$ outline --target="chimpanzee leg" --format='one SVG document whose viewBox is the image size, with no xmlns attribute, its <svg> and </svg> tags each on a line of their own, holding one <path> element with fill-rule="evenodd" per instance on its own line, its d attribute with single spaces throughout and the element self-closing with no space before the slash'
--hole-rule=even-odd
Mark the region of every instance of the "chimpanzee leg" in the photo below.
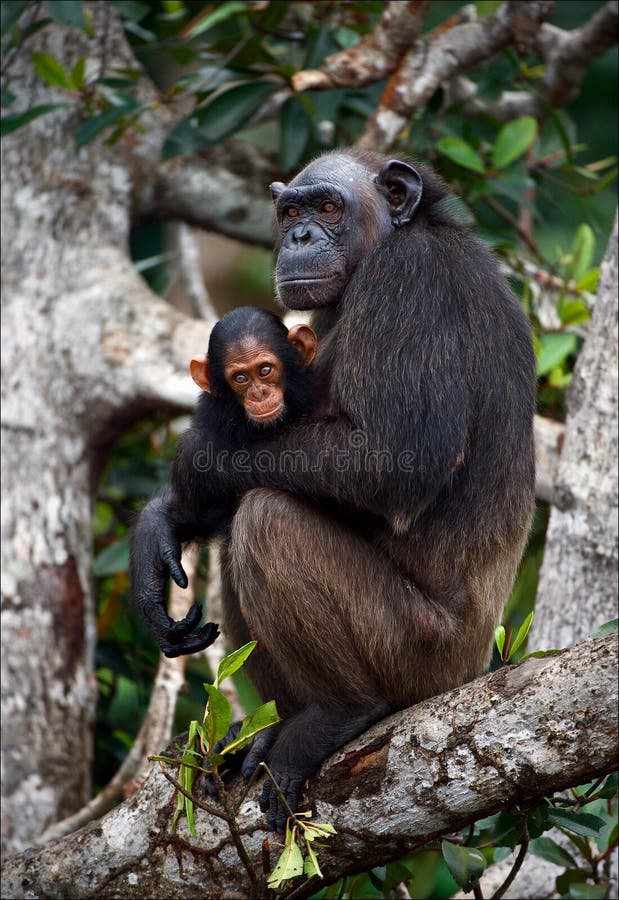
<svg viewBox="0 0 619 900">
<path fill-rule="evenodd" d="M 432 650 L 440 644 L 445 653 L 445 637 L 452 632 L 452 614 L 424 595 L 366 540 L 305 501 L 282 492 L 262 489 L 246 494 L 234 518 L 230 547 L 230 571 L 250 628 L 269 655 L 277 660 L 288 688 L 304 709 L 284 723 L 270 755 L 270 764 L 291 806 L 296 802 L 303 782 L 329 754 L 389 711 L 441 690 L 440 669 L 432 665 Z M 268 783 L 262 801 L 271 826 L 285 823 L 285 810 Z"/>
<path fill-rule="evenodd" d="M 299 711 L 300 705 L 289 689 L 288 682 L 276 660 L 275 661 L 260 643 L 245 663 L 245 670 L 264 701 L 275 699 L 280 716 L 287 717 Z M 225 542 L 220 549 L 222 606 L 223 610 L 223 626 L 225 634 L 232 647 L 237 648 L 251 640 L 247 623 L 243 617 L 236 589 L 232 583 L 229 547 Z"/>
</svg>

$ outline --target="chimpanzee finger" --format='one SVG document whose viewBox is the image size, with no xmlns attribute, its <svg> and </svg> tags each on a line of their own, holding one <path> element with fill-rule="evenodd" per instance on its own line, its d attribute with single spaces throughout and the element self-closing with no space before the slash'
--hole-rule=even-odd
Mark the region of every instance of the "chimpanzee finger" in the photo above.
<svg viewBox="0 0 619 900">
<path fill-rule="evenodd" d="M 284 792 L 288 806 L 292 811 L 296 811 L 305 780 L 303 776 L 290 776 L 287 788 Z M 280 800 L 278 812 L 276 819 L 276 827 L 279 832 L 285 832 L 286 821 L 289 814 L 287 809 Z"/>
<path fill-rule="evenodd" d="M 272 830 L 276 830 L 276 825 L 279 803 L 279 797 L 275 786 L 268 775 L 264 783 L 260 803 L 260 807 L 266 818 L 267 827 Z"/>
<path fill-rule="evenodd" d="M 182 637 L 195 630 L 199 623 L 202 615 L 202 606 L 198 603 L 194 603 L 188 612 L 184 619 L 172 623 L 166 636 L 169 641 L 176 644 Z"/>
<path fill-rule="evenodd" d="M 207 623 L 194 633 L 186 636 L 177 643 L 172 643 L 168 640 L 164 638 L 159 638 L 159 646 L 164 655 L 169 658 L 173 658 L 183 655 L 187 655 L 198 652 L 212 644 L 219 634 L 218 626 L 214 623 Z"/>
<path fill-rule="evenodd" d="M 163 558 L 168 568 L 171 577 L 180 588 L 185 589 L 188 585 L 188 578 L 179 560 L 175 554 L 173 548 L 166 548 L 163 553 Z"/>
<path fill-rule="evenodd" d="M 241 770 L 244 778 L 249 780 L 261 762 L 266 759 L 267 754 L 274 741 L 277 734 L 277 728 L 271 727 L 256 736 L 243 761 Z"/>
</svg>

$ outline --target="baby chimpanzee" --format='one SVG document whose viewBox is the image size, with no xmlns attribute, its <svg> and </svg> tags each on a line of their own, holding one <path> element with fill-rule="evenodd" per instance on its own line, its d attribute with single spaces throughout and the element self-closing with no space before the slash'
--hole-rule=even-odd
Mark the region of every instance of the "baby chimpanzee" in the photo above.
<svg viewBox="0 0 619 900">
<path fill-rule="evenodd" d="M 317 337 L 308 325 L 297 325 L 289 330 L 277 316 L 264 310 L 244 307 L 228 313 L 214 327 L 211 333 L 207 355 L 194 357 L 190 364 L 191 375 L 202 391 L 191 427 L 180 438 L 172 471 L 172 496 L 185 498 L 184 509 L 169 503 L 170 487 L 165 488 L 154 501 L 154 508 L 167 503 L 170 511 L 167 523 L 181 542 L 190 537 L 206 539 L 226 533 L 241 495 L 246 488 L 246 447 L 268 432 L 294 421 L 311 410 L 313 403 L 311 363 L 316 354 Z M 143 588 L 151 585 L 153 573 L 144 570 L 141 553 L 137 552 L 149 527 L 151 503 L 141 514 L 133 531 L 130 575 L 133 606 L 148 621 L 163 653 L 169 657 L 195 652 L 211 644 L 218 635 L 217 625 L 208 623 L 194 631 L 202 613 L 200 604 L 194 604 L 183 621 L 173 622 L 167 614 L 164 596 L 159 604 L 144 606 Z M 169 560 L 174 567 L 176 582 L 186 587 L 187 579 L 181 567 Z"/>
</svg>

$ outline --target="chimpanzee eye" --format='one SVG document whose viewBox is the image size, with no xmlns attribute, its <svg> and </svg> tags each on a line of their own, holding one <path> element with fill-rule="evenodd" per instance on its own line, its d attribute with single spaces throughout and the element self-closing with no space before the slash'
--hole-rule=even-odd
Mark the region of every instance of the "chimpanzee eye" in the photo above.
<svg viewBox="0 0 619 900">
<path fill-rule="evenodd" d="M 329 201 L 325 201 L 321 207 L 321 212 L 327 214 L 332 213 L 336 211 L 336 205 Z"/>
<path fill-rule="evenodd" d="M 273 367 L 268 364 L 262 365 L 259 371 L 260 376 L 264 377 L 268 376 L 271 372 Z"/>
<path fill-rule="evenodd" d="M 289 207 L 285 209 L 284 214 L 287 217 L 293 218 L 298 217 L 299 213 L 298 209 L 294 207 Z"/>
<path fill-rule="evenodd" d="M 233 380 L 235 383 L 241 385 L 247 383 L 248 379 L 247 375 L 243 373 L 238 373 L 234 375 Z"/>
</svg>

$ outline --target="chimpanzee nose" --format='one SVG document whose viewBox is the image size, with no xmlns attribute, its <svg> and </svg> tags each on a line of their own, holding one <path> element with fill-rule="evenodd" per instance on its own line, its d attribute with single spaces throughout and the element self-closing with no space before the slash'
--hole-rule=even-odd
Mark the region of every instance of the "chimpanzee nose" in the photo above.
<svg viewBox="0 0 619 900">
<path fill-rule="evenodd" d="M 292 234 L 292 239 L 295 244 L 304 245 L 308 244 L 312 238 L 310 227 L 306 224 L 300 224 L 293 229 Z"/>
</svg>

